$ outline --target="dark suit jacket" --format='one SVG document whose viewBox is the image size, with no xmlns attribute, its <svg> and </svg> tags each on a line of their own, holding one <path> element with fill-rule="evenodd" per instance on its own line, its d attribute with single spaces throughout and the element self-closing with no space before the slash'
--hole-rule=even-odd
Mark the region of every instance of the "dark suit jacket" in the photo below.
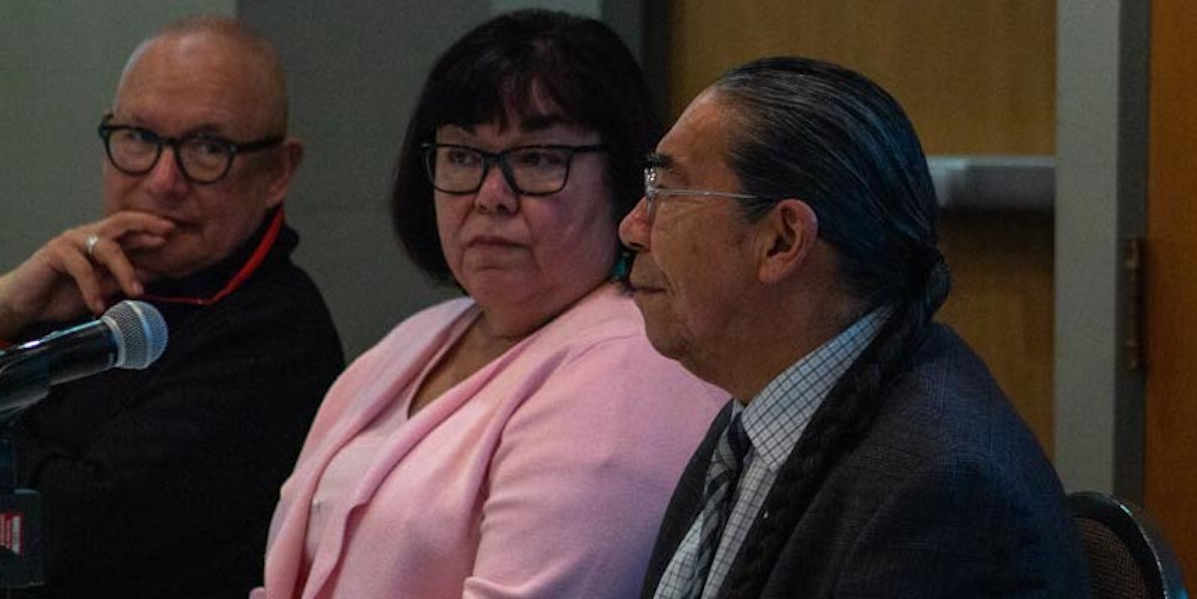
<svg viewBox="0 0 1197 599">
<path fill-rule="evenodd" d="M 1017 415 L 978 357 L 948 328 L 933 324 L 921 345 L 912 368 L 887 395 L 870 432 L 836 464 L 789 536 L 778 563 L 767 575 L 762 598 L 815 597 L 1062 597 L 1073 598 L 1089 596 L 1083 558 L 1058 478 L 1031 432 Z M 651 597 L 672 556 L 701 507 L 702 484 L 711 453 L 728 417 L 726 409 L 716 421 L 685 471 L 664 518 L 648 571 L 643 596 Z M 726 580 L 731 580 L 745 565 L 742 550 Z M 759 539 L 760 514 L 744 545 Z"/>
</svg>

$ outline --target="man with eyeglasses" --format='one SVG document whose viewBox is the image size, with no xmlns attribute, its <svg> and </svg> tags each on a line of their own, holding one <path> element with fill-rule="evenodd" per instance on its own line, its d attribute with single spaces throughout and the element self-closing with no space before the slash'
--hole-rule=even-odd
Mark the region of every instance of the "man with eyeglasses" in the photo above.
<svg viewBox="0 0 1197 599">
<path fill-rule="evenodd" d="M 25 592 L 34 597 L 242 597 L 259 581 L 269 516 L 322 396 L 343 366 L 340 344 L 324 302 L 310 278 L 289 260 L 298 238 L 284 221 L 282 204 L 304 148 L 287 134 L 287 99 L 280 59 L 267 41 L 225 17 L 193 17 L 166 27 L 135 49 L 120 78 L 111 112 L 103 116 L 97 132 L 106 158 L 103 168 L 104 219 L 65 231 L 0 280 L 0 338 L 14 343 L 91 318 L 122 298 L 137 298 L 155 304 L 169 325 L 169 344 L 163 356 L 146 370 L 116 370 L 54 387 L 46 398 L 21 415 L 10 429 L 17 458 L 17 486 L 37 489 L 44 503 L 47 586 Z"/>
<path fill-rule="evenodd" d="M 621 223 L 621 239 L 637 254 L 628 280 L 654 348 L 735 397 L 713 423 L 678 484 L 659 533 L 641 596 L 647 599 L 882 597 L 1087 597 L 1084 562 L 1058 478 L 1037 442 L 973 351 L 933 316 L 948 294 L 948 270 L 936 245 L 936 199 L 925 158 L 913 128 L 897 102 L 876 84 L 849 70 L 815 60 L 773 57 L 734 68 L 694 100 L 650 156 L 643 200 Z"/>
</svg>

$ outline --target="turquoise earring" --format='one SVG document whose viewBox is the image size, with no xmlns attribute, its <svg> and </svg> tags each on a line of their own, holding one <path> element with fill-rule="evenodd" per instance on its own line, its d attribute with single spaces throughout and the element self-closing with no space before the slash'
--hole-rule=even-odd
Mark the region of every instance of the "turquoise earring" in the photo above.
<svg viewBox="0 0 1197 599">
<path fill-rule="evenodd" d="M 618 257 L 612 267 L 610 275 L 612 280 L 621 281 L 626 281 L 630 273 L 635 254 L 630 250 L 621 246 Z"/>
</svg>

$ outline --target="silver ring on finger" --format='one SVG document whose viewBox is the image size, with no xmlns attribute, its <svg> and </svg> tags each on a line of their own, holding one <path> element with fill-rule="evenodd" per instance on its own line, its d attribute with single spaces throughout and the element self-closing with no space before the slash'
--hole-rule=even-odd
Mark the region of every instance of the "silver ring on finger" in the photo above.
<svg viewBox="0 0 1197 599">
<path fill-rule="evenodd" d="M 94 251 L 95 247 L 99 240 L 98 235 L 92 234 L 87 237 L 85 246 L 86 248 L 86 253 L 90 259 L 91 258 L 94 257 Z"/>
</svg>

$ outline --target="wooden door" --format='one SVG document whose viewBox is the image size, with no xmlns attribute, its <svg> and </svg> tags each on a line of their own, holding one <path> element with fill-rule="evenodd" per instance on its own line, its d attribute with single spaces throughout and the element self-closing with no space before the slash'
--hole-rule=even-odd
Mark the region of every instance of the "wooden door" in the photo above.
<svg viewBox="0 0 1197 599">
<path fill-rule="evenodd" d="M 1197 4 L 1191 0 L 1153 0 L 1150 95 L 1150 124 L 1146 312 L 1146 451 L 1144 503 L 1169 535 L 1187 573 L 1190 588 L 1197 583 L 1197 53 L 1190 42 L 1197 29 Z"/>
<path fill-rule="evenodd" d="M 779 54 L 796 54 L 829 60 L 860 71 L 886 88 L 903 104 L 929 154 L 1053 154 L 1055 145 L 1056 9 L 1055 0 L 869 0 L 674 0 L 670 5 L 668 72 L 672 116 L 679 114 L 691 99 L 725 70 L 750 59 Z M 957 330 L 985 360 L 1050 455 L 1053 448 L 1053 388 L 1054 221 L 1050 213 L 966 212 L 942 213 L 941 246 L 953 274 L 953 290 L 939 317 Z"/>
</svg>

